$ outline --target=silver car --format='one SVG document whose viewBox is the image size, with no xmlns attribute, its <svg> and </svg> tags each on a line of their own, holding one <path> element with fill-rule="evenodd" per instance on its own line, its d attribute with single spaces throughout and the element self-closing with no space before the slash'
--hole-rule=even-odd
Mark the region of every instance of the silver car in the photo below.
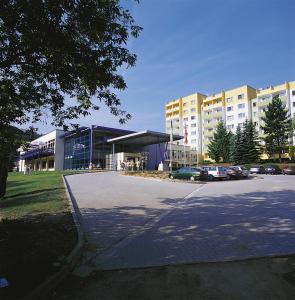
<svg viewBox="0 0 295 300">
<path fill-rule="evenodd" d="M 220 179 L 218 180 L 226 179 L 228 177 L 226 168 L 221 166 L 204 166 L 203 168 L 208 171 L 208 178 L 209 180 Z"/>
<path fill-rule="evenodd" d="M 232 166 L 229 168 L 232 168 L 238 170 L 243 174 L 241 175 L 245 178 L 248 178 L 249 174 L 249 172 L 245 167 L 241 166 Z"/>
</svg>

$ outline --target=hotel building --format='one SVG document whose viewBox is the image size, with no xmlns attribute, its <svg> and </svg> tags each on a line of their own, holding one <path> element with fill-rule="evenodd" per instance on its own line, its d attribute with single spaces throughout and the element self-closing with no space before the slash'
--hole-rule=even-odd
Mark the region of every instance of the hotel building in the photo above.
<svg viewBox="0 0 295 300">
<path fill-rule="evenodd" d="M 264 134 L 260 128 L 262 122 L 261 118 L 264 114 L 266 108 L 274 96 L 279 95 L 281 99 L 286 106 L 291 116 L 295 118 L 295 81 L 291 81 L 277 86 L 272 86 L 265 89 L 259 89 L 246 85 L 233 89 L 210 95 L 206 95 L 197 93 L 168 102 L 165 107 L 166 113 L 166 133 L 171 133 L 171 124 L 173 134 L 184 135 L 186 127 L 187 133 L 187 145 L 198 152 L 199 158 L 209 159 L 208 154 L 208 146 L 212 138 L 218 122 L 223 121 L 228 129 L 234 132 L 239 124 L 241 126 L 246 119 L 252 119 L 255 124 L 261 138 Z M 184 142 L 179 140 L 178 145 Z"/>
</svg>

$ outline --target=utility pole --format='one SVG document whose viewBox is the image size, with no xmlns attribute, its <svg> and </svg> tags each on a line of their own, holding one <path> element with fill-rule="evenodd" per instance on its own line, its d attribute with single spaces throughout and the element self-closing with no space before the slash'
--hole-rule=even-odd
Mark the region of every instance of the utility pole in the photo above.
<svg viewBox="0 0 295 300">
<path fill-rule="evenodd" d="M 173 154 L 172 149 L 173 136 L 172 121 L 172 117 L 170 120 L 170 130 L 171 128 L 170 133 L 170 165 L 169 163 L 170 167 L 170 172 L 172 172 L 172 152 Z"/>
<path fill-rule="evenodd" d="M 184 152 L 184 167 L 186 167 L 186 152 L 187 136 L 187 124 L 185 124 L 184 127 L 184 138 L 183 142 Z"/>
</svg>

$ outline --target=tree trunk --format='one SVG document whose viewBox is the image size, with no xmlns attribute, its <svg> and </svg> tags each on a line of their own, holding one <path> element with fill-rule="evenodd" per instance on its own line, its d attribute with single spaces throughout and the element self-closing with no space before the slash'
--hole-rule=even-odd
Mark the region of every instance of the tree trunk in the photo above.
<svg viewBox="0 0 295 300">
<path fill-rule="evenodd" d="M 8 160 L 4 160 L 3 158 L 1 159 L 0 160 L 0 198 L 4 197 L 5 193 L 6 193 L 6 189 L 8 173 Z"/>
<path fill-rule="evenodd" d="M 279 163 L 281 163 L 282 162 L 281 153 L 280 151 L 279 153 Z"/>
</svg>

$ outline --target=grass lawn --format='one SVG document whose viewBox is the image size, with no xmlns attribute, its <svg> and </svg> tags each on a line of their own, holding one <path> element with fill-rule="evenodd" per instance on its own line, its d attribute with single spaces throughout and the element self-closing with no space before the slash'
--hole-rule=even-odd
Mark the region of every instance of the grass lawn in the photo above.
<svg viewBox="0 0 295 300">
<path fill-rule="evenodd" d="M 18 299 L 30 292 L 33 288 L 59 269 L 63 262 L 66 255 L 68 255 L 75 245 L 76 239 L 76 233 L 64 187 L 61 172 L 36 172 L 30 176 L 19 173 L 10 173 L 8 179 L 7 192 L 4 198 L 0 199 L 0 277 L 5 277 L 9 282 L 9 287 L 0 289 L 0 299 Z"/>
</svg>

